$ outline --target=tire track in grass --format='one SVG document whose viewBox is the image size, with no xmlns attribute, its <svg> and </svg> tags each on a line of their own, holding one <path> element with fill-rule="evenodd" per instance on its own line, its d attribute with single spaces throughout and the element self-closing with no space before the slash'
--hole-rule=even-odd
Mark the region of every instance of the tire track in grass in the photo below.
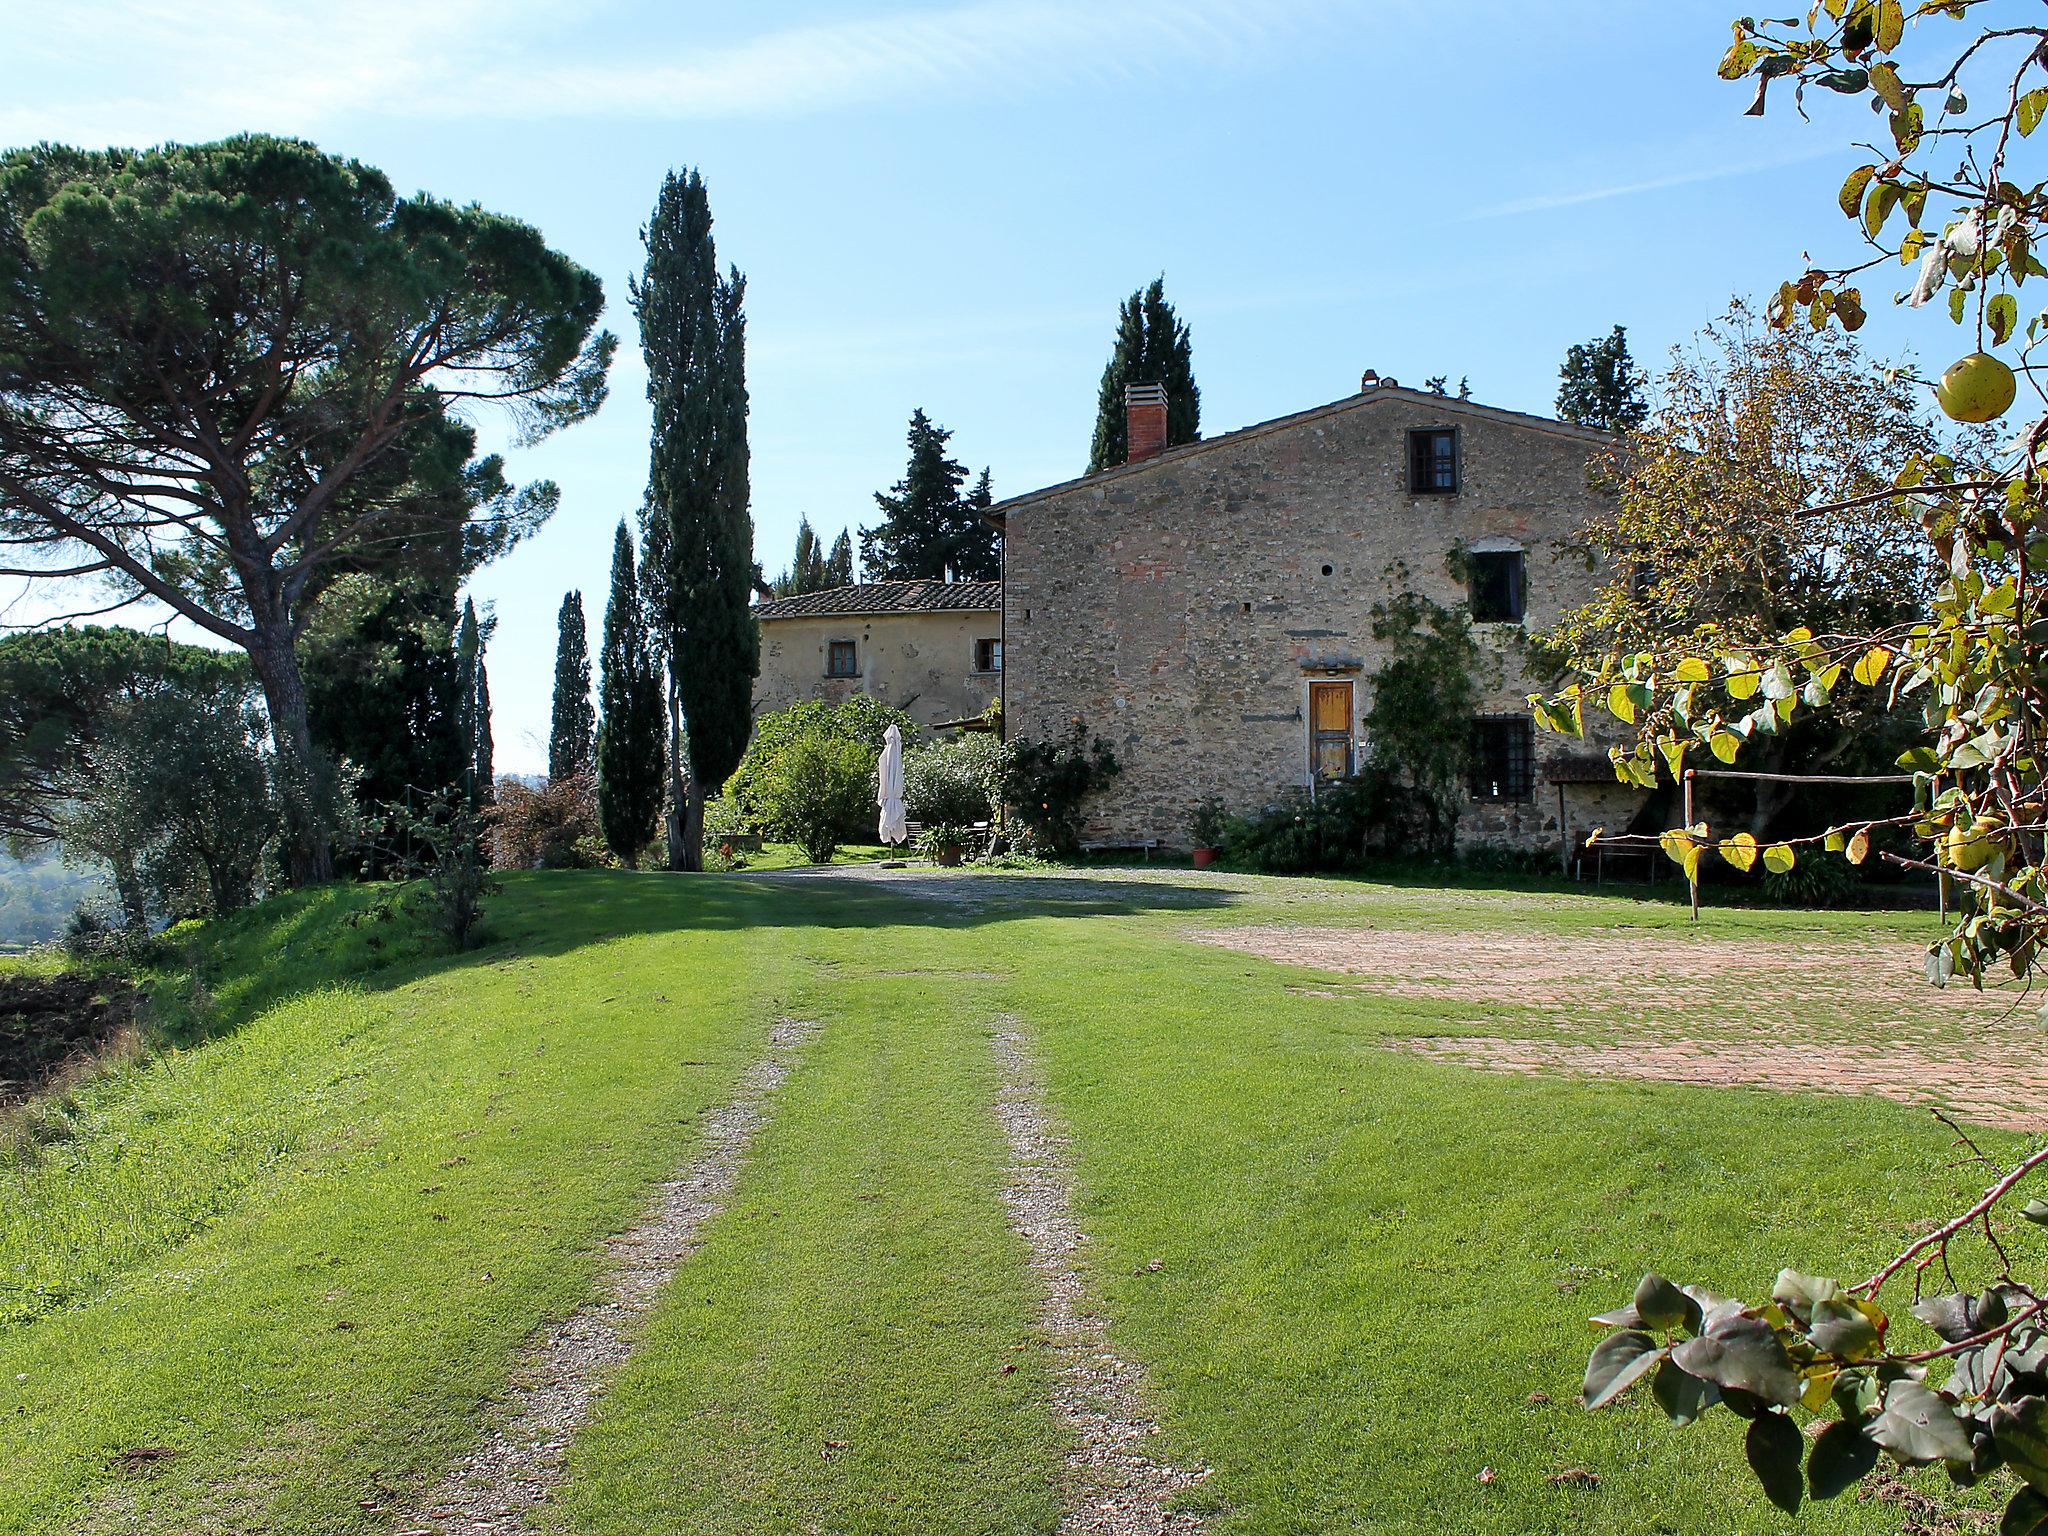
<svg viewBox="0 0 2048 1536">
<path fill-rule="evenodd" d="M 631 1353 L 630 1325 L 649 1310 L 672 1275 L 699 1250 L 698 1231 L 724 1206 L 752 1140 L 766 1117 L 768 1101 L 789 1075 L 794 1055 L 818 1030 L 813 1022 L 784 1018 L 773 1025 L 768 1052 L 745 1073 L 732 1100 L 708 1116 L 703 1149 L 661 1188 L 658 1199 L 641 1219 L 606 1242 L 611 1267 L 603 1297 L 571 1314 L 559 1327 L 529 1345 L 512 1372 L 507 1401 L 495 1412 L 484 1443 L 457 1461 L 431 1496 L 398 1523 L 398 1536 L 512 1536 L 527 1529 L 527 1515 L 548 1501 L 561 1479 L 570 1438 L 589 1421 L 606 1376 Z"/>
<path fill-rule="evenodd" d="M 1075 1258 L 1085 1238 L 1073 1216 L 1066 1138 L 1048 1116 L 1027 1034 L 1019 1020 L 1004 1018 L 991 1041 L 1003 1077 L 996 1111 L 1012 1155 L 1002 1195 L 1014 1228 L 1027 1243 L 1032 1267 L 1044 1284 L 1038 1322 L 1053 1351 L 1053 1407 L 1072 1438 L 1066 1454 L 1067 1508 L 1058 1527 L 1063 1536 L 1164 1536 L 1205 1530 L 1200 1516 L 1170 1508 L 1175 1496 L 1206 1479 L 1207 1468 L 1190 1469 L 1157 1458 L 1151 1447 L 1161 1428 L 1144 1407 L 1144 1369 L 1111 1350 L 1103 1317 L 1089 1310 Z"/>
</svg>

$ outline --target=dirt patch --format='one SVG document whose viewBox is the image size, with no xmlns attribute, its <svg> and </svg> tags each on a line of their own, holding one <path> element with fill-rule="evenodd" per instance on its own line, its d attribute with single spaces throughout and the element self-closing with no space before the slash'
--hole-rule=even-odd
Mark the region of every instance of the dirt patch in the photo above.
<svg viewBox="0 0 2048 1536">
<path fill-rule="evenodd" d="M 1741 989 L 1743 1023 L 1810 1022 L 1823 1007 L 1846 1004 L 1859 1023 L 1873 1023 L 1880 1012 L 1909 1027 L 1936 1015 L 1954 1020 L 1995 1018 L 2014 1009 L 2020 990 L 1928 987 L 1919 945 L 1903 940 L 1848 939 L 1821 943 L 1717 938 L 1637 931 L 1565 936 L 1548 933 L 1268 925 L 1194 930 L 1187 937 L 1280 962 L 1372 978 L 1371 990 L 1380 994 L 1510 1004 L 1531 1009 L 1615 1008 L 1649 1013 L 1686 1011 L 1697 1005 L 1702 990 Z"/>
<path fill-rule="evenodd" d="M 141 1002 L 135 987 L 123 980 L 78 974 L 49 976 L 0 976 L 0 1107 L 18 1103 L 57 1081 L 68 1071 L 133 1031 Z"/>
<path fill-rule="evenodd" d="M 1823 943 L 1628 932 L 1565 936 L 1546 933 L 1268 926 L 1197 930 L 1189 938 L 1273 960 L 1362 978 L 1349 993 L 1326 986 L 1291 987 L 1293 995 L 1331 998 L 1379 995 L 1495 1005 L 1497 1012 L 1467 1022 L 1474 1035 L 1390 1039 L 1393 1048 L 1489 1070 L 1875 1096 L 1942 1109 L 1971 1122 L 2026 1131 L 2048 1130 L 2048 1062 L 2033 1006 L 2018 989 L 1932 988 L 1926 984 L 1918 946 L 1906 940 L 1847 939 Z"/>
<path fill-rule="evenodd" d="M 2048 1074 L 2039 1055 L 1974 1051 L 1968 1056 L 1938 1056 L 1919 1049 L 1637 1039 L 1596 1044 L 1472 1036 L 1393 1039 L 1383 1042 L 1391 1048 L 1492 1071 L 1515 1073 L 1557 1072 L 1578 1077 L 1654 1081 L 1709 1086 L 1749 1086 L 1783 1092 L 1882 1096 L 1902 1103 L 1940 1108 L 1961 1120 L 2020 1131 L 2048 1130 Z"/>
<path fill-rule="evenodd" d="M 1110 1350 L 1104 1319 L 1088 1309 L 1076 1256 L 1085 1239 L 1072 1214 L 1065 1139 L 1052 1123 L 1043 1102 L 1027 1039 L 1014 1020 L 997 1032 L 992 1045 L 1003 1077 L 997 1113 L 1013 1156 L 1002 1193 L 1014 1229 L 1025 1238 L 1032 1267 L 1044 1286 L 1039 1312 L 1040 1328 L 1053 1353 L 1053 1408 L 1073 1439 L 1066 1455 L 1066 1509 L 1058 1528 L 1062 1536 L 1167 1536 L 1204 1530 L 1201 1518 L 1170 1507 L 1176 1495 L 1206 1479 L 1207 1469 L 1186 1469 L 1158 1458 L 1151 1443 L 1161 1430 L 1144 1406 L 1144 1370 Z"/>
<path fill-rule="evenodd" d="M 700 1227 L 723 1207 L 753 1137 L 766 1117 L 768 1101 L 787 1077 L 794 1055 L 817 1032 L 815 1023 L 784 1018 L 773 1027 L 769 1053 L 747 1071 L 733 1100 L 708 1116 L 704 1150 L 667 1183 L 650 1211 L 605 1245 L 613 1265 L 604 1294 L 529 1346 L 514 1370 L 509 1390 L 482 1445 L 455 1465 L 430 1498 L 399 1521 L 400 1536 L 514 1536 L 529 1529 L 529 1516 L 549 1499 L 561 1478 L 572 1435 L 587 1423 L 608 1376 L 630 1354 L 629 1326 L 652 1307 L 665 1283 L 698 1249 Z"/>
</svg>

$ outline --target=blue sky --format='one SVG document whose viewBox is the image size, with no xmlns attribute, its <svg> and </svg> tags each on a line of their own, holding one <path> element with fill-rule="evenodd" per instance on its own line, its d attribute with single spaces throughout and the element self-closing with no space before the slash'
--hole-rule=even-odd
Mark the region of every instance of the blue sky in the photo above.
<svg viewBox="0 0 2048 1536">
<path fill-rule="evenodd" d="M 515 476 L 559 481 L 563 506 L 550 528 L 475 582 L 499 619 L 490 661 L 500 768 L 527 772 L 543 765 L 556 610 L 565 588 L 581 586 L 596 639 L 614 524 L 637 507 L 647 471 L 644 378 L 625 295 L 642 221 L 669 166 L 698 165 L 709 182 L 721 255 L 748 273 L 756 549 L 771 572 L 786 561 L 800 512 L 827 535 L 874 517 L 872 494 L 900 474 L 913 406 L 955 430 L 954 451 L 1011 495 L 1080 471 L 1118 299 L 1159 271 L 1192 333 L 1209 434 L 1343 396 L 1368 366 L 1412 384 L 1441 371 L 1493 405 L 1547 411 L 1565 347 L 1622 323 L 1648 364 L 1740 293 L 1758 294 L 1799 269 L 1802 250 L 1844 255 L 1851 233 L 1832 206 L 1861 124 L 1830 102 L 1808 126 L 1788 111 L 1745 119 L 1747 90 L 1715 79 L 1733 7 L 1713 0 L 1076 0 L 734 5 L 361 0 L 347 7 L 108 0 L 9 9 L 0 26 L 10 99 L 0 103 L 0 142 L 146 143 L 258 130 L 297 134 L 384 168 L 396 183 L 523 217 L 603 278 L 622 345 L 611 401 L 596 419 L 510 458 Z M 1865 287 L 1878 347 L 1897 341 L 1883 277 Z M 6 591 L 0 618 L 19 623 L 38 601 Z"/>
</svg>

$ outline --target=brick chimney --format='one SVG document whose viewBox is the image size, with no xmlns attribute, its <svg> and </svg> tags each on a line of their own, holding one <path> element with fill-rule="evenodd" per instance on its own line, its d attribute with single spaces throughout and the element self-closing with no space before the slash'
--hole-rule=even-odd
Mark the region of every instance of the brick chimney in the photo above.
<svg viewBox="0 0 2048 1536">
<path fill-rule="evenodd" d="M 1127 418 L 1127 463 L 1134 464 L 1154 458 L 1164 452 L 1167 445 L 1167 393 L 1162 384 L 1132 384 L 1124 387 Z"/>
</svg>

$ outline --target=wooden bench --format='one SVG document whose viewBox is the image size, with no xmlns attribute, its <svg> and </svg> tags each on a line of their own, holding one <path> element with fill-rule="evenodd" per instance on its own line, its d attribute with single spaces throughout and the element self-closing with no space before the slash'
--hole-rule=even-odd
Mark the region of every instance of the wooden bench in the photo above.
<svg viewBox="0 0 2048 1536">
<path fill-rule="evenodd" d="M 1161 846 L 1157 839 L 1131 839 L 1127 840 L 1112 840 L 1084 841 L 1079 844 L 1079 851 L 1085 855 L 1099 853 L 1141 851 L 1148 863 L 1153 853 Z"/>
</svg>

